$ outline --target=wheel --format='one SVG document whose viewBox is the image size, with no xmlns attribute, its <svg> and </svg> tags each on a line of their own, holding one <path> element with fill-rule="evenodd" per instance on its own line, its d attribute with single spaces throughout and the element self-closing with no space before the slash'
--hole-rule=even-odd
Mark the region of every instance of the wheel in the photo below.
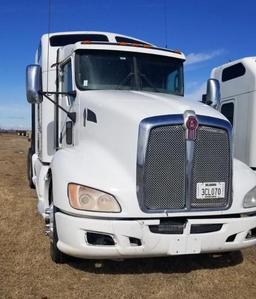
<svg viewBox="0 0 256 299">
<path fill-rule="evenodd" d="M 30 148 L 28 149 L 27 158 L 27 177 L 29 185 L 29 186 L 31 189 L 35 189 L 34 183 L 33 183 L 32 179 L 33 175 L 32 166 L 32 149 Z"/>
<path fill-rule="evenodd" d="M 53 204 L 52 188 L 50 184 L 50 200 L 51 204 L 49 210 L 48 208 L 49 220 L 49 232 L 48 234 L 50 238 L 50 254 L 52 261 L 58 264 L 64 263 L 68 260 L 68 256 L 60 251 L 57 246 L 58 238 L 58 236 L 56 226 L 55 214 L 58 210 Z"/>
<path fill-rule="evenodd" d="M 52 231 L 53 229 L 52 236 L 52 240 L 50 240 L 50 254 L 52 261 L 58 264 L 61 263 L 65 263 L 68 257 L 57 248 L 58 237 L 56 227 L 55 214 L 57 210 L 56 207 L 53 206 L 53 224 Z"/>
</svg>

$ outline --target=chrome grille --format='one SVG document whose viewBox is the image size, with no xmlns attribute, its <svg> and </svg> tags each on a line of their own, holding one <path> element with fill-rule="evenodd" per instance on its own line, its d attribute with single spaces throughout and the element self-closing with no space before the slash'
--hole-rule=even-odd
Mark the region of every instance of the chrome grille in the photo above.
<svg viewBox="0 0 256 299">
<path fill-rule="evenodd" d="M 192 189 L 192 193 L 191 206 L 196 208 L 209 207 L 223 207 L 227 206 L 231 193 L 229 189 L 231 185 L 231 171 L 230 148 L 229 139 L 227 131 L 222 129 L 204 126 L 200 126 L 197 133 L 197 138 L 195 142 L 195 149 L 193 162 Z M 202 182 L 225 182 L 225 197 L 217 199 L 212 198 L 206 199 L 196 199 L 196 190 L 197 184 Z"/>
<path fill-rule="evenodd" d="M 171 116 L 163 116 L 147 118 L 141 122 L 139 131 L 138 148 L 137 173 L 137 193 L 140 206 L 143 211 L 148 212 L 159 212 L 164 210 L 173 211 L 187 211 L 199 209 L 225 209 L 231 204 L 232 198 L 232 160 L 230 144 L 231 130 L 231 126 L 227 121 L 203 116 L 197 116 L 199 123 L 199 127 L 197 131 L 197 137 L 195 141 L 185 140 L 185 132 L 183 115 L 175 115 Z M 208 182 L 225 182 L 225 197 L 218 199 L 211 198 L 203 199 L 197 199 L 196 194 L 197 184 Z M 194 142 L 193 160 L 189 162 L 186 151 L 190 151 L 189 147 L 185 150 L 188 143 Z"/>
<path fill-rule="evenodd" d="M 165 126 L 153 128 L 151 131 L 148 143 L 145 162 L 144 183 L 144 203 L 147 209 L 155 210 L 156 209 L 181 209 L 185 207 L 185 146 L 184 129 L 179 125 L 174 126 Z"/>
</svg>

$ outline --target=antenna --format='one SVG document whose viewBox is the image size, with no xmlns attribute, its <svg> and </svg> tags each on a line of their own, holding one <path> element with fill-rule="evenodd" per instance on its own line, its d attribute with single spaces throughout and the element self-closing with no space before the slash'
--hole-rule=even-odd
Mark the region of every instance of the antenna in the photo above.
<svg viewBox="0 0 256 299">
<path fill-rule="evenodd" d="M 49 69 L 49 53 L 50 41 L 49 37 L 50 39 L 51 22 L 51 12 L 52 4 L 52 0 L 48 0 L 48 40 L 47 57 L 47 92 L 48 90 Z"/>
<path fill-rule="evenodd" d="M 164 10 L 164 32 L 165 44 L 165 48 L 168 48 L 168 29 L 167 10 L 168 6 L 167 4 L 167 0 L 164 0 L 163 6 Z"/>
</svg>

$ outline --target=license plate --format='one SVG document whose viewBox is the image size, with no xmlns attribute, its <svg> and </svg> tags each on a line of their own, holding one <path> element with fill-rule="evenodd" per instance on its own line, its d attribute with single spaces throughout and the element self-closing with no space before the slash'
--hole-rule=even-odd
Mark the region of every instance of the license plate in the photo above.
<svg viewBox="0 0 256 299">
<path fill-rule="evenodd" d="M 225 182 L 207 182 L 203 183 L 197 183 L 197 190 L 196 195 L 197 199 L 201 199 L 214 198 L 218 199 L 219 198 L 224 198 L 225 196 Z"/>
</svg>

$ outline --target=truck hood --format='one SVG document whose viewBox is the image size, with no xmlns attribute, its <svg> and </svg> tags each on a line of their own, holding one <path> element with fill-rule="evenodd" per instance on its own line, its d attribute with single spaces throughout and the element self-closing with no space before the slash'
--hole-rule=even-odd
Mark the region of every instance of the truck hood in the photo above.
<svg viewBox="0 0 256 299">
<path fill-rule="evenodd" d="M 87 91 L 80 94 L 81 104 L 86 101 L 89 109 L 91 108 L 96 110 L 100 109 L 102 111 L 110 113 L 116 116 L 117 120 L 121 117 L 129 118 L 139 122 L 146 117 L 171 114 L 182 114 L 187 110 L 193 110 L 196 114 L 210 116 L 225 119 L 223 115 L 207 105 L 198 102 L 188 101 L 185 98 L 178 96 L 160 93 L 159 94 L 155 93 L 136 91 L 129 91 L 111 90 L 105 91 Z M 111 121 L 115 121 L 114 117 Z M 96 113 L 100 111 L 93 111 Z"/>
</svg>

